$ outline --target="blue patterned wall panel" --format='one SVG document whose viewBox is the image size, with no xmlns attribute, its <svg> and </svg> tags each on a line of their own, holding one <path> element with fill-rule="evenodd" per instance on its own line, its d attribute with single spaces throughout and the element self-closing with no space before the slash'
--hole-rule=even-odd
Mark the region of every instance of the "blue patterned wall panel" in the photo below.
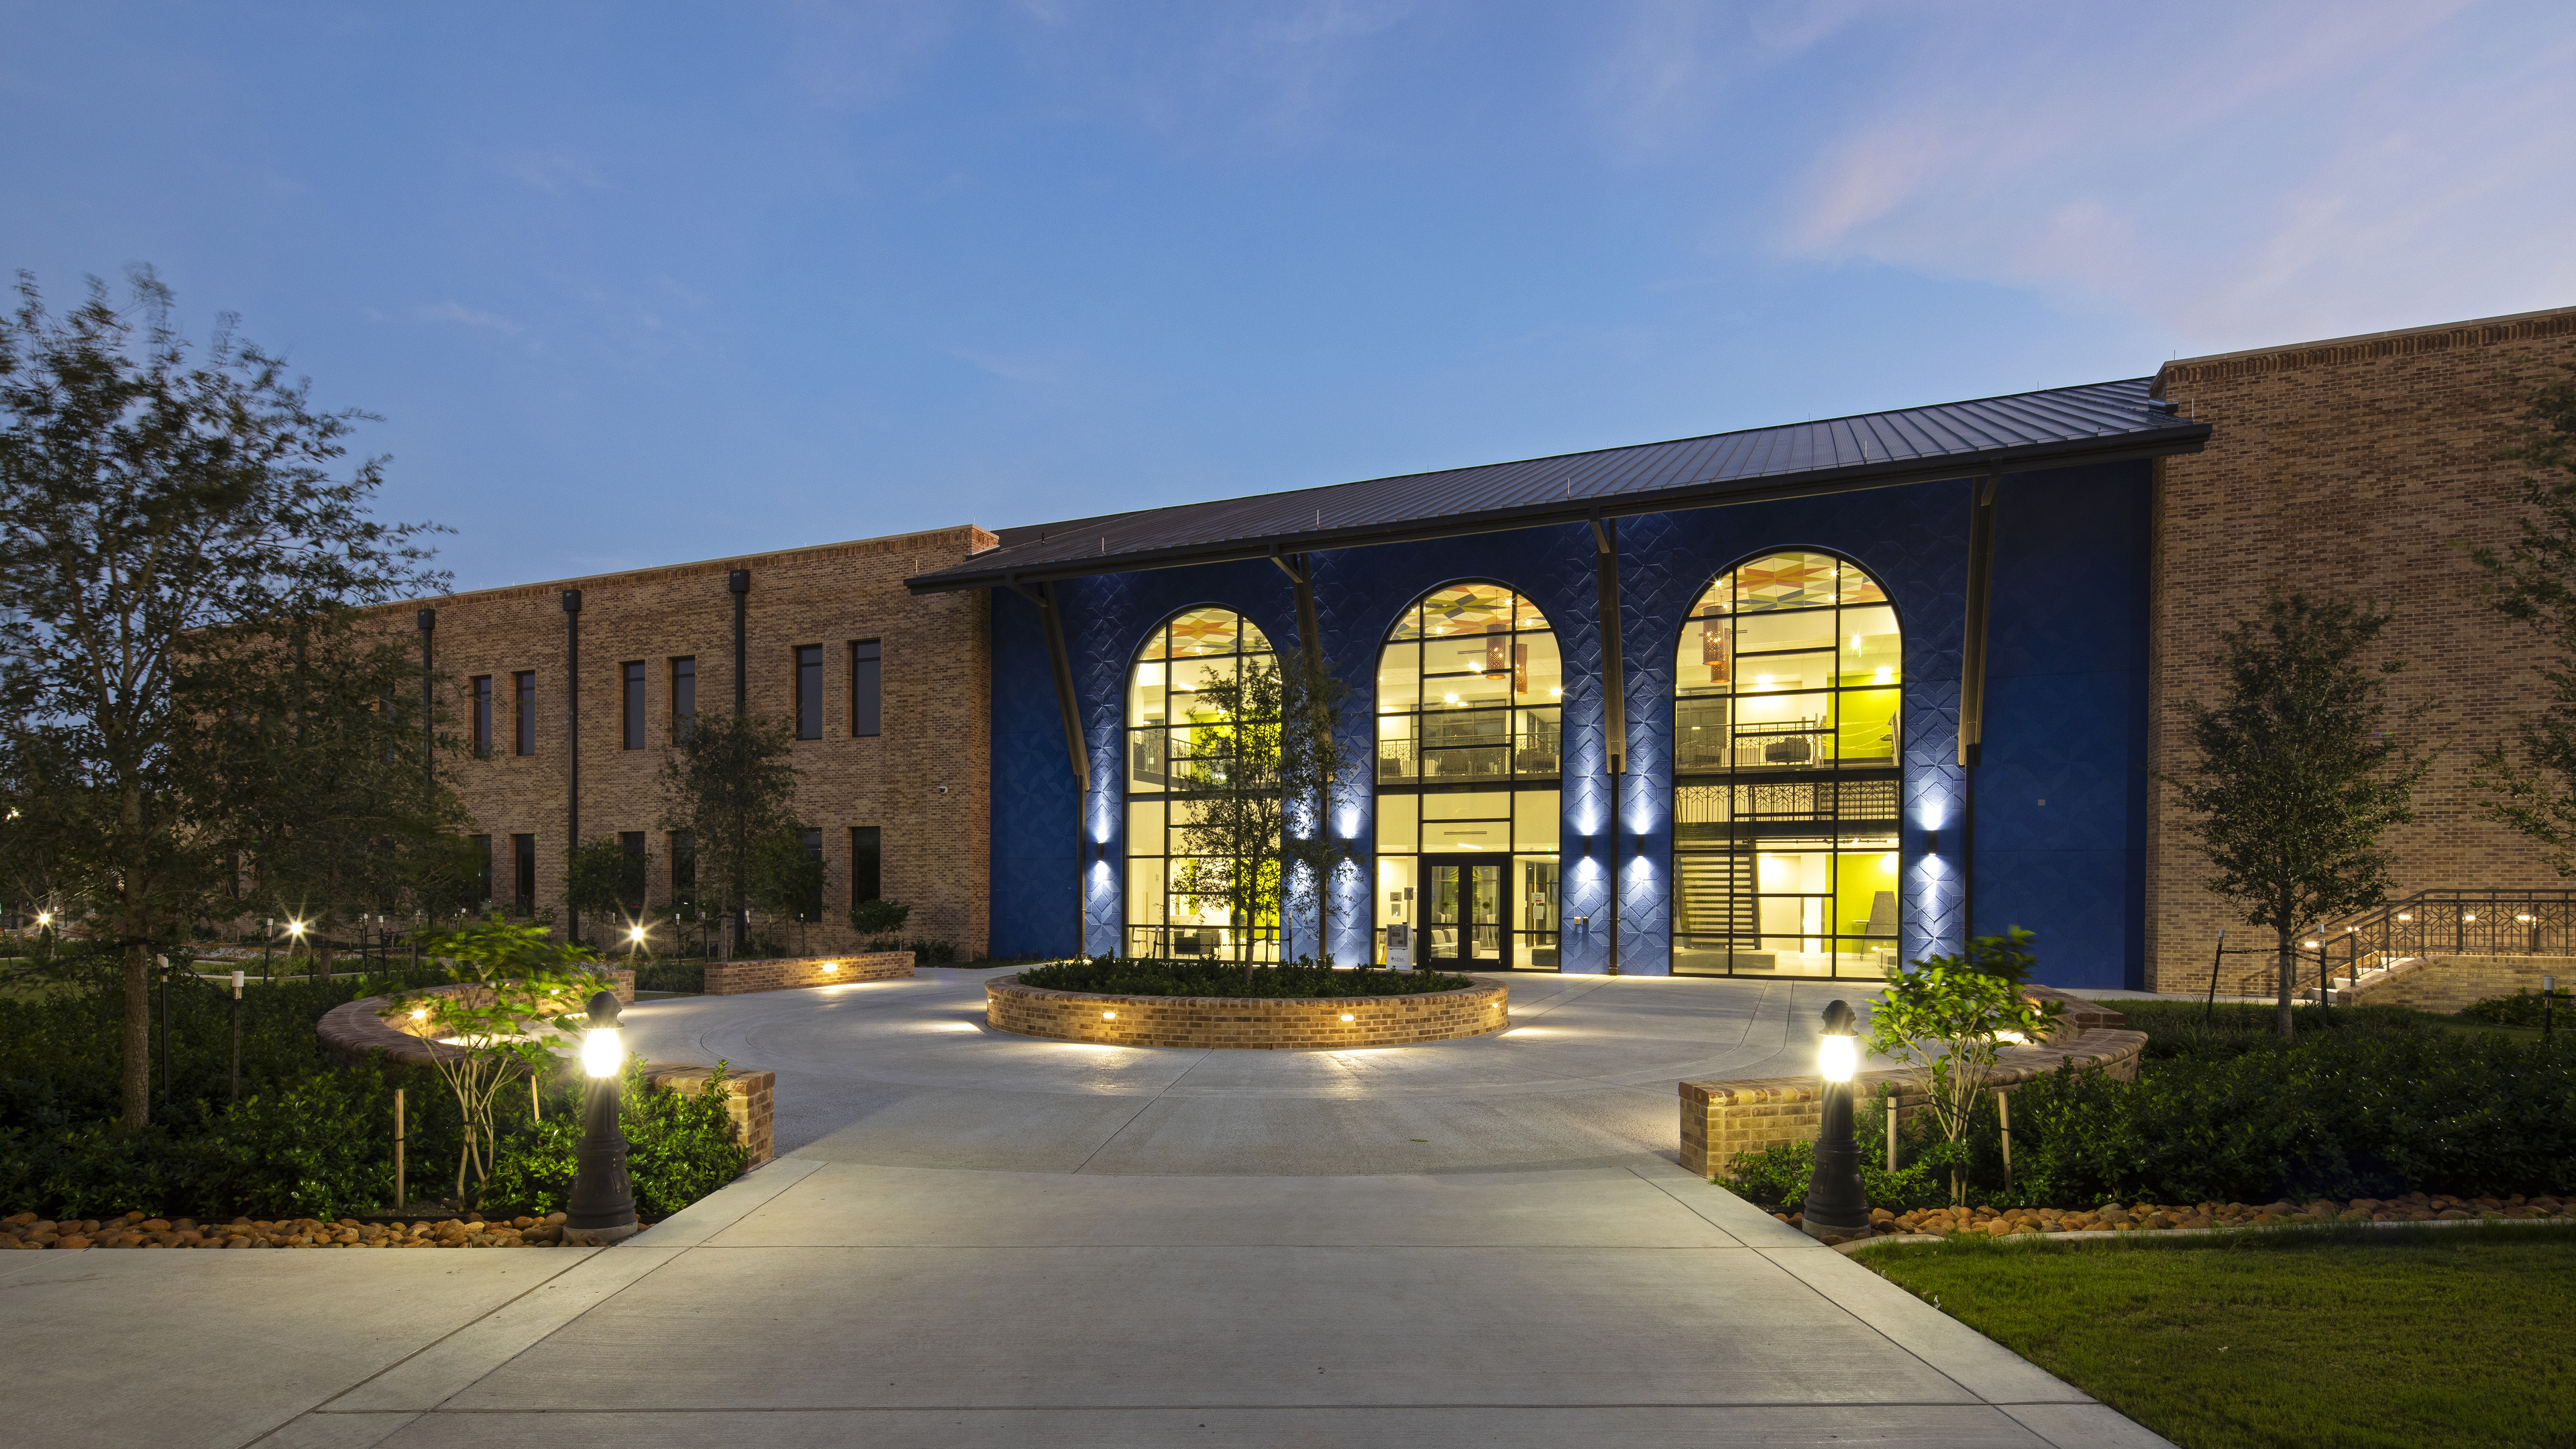
<svg viewBox="0 0 2576 1449">
<path fill-rule="evenodd" d="M 1976 933 L 1989 934 L 2017 924 L 2039 932 L 2040 979 L 2056 985 L 2133 986 L 2142 983 L 2148 550 L 2151 542 L 2151 465 L 2141 462 L 2010 477 L 1999 494 L 1984 747 L 1976 781 Z"/>
<path fill-rule="evenodd" d="M 1904 953 L 1910 958 L 1959 945 L 1964 784 L 1954 748 L 1970 483 L 1960 480 L 1621 520 L 1629 770 L 1614 801 L 1606 773 L 1592 533 L 1580 525 L 1337 551 L 1313 559 L 1323 651 L 1352 691 L 1348 741 L 1358 759 L 1371 761 L 1376 653 L 1398 613 L 1433 587 L 1471 579 L 1497 580 L 1533 599 L 1556 628 L 1565 663 L 1564 914 L 1607 922 L 1613 854 L 1620 872 L 1621 969 L 1643 975 L 1669 971 L 1672 657 L 1688 612 L 1718 572 L 1778 548 L 1822 548 L 1853 557 L 1882 581 L 1899 610 L 1906 650 Z M 2029 840 L 2134 864 L 2137 808 L 2108 783 L 2140 703 L 2099 680 L 2066 683 L 2065 674 L 2135 675 L 2129 655 L 2105 667 L 2100 641 L 2126 625 L 2057 617 L 2055 592 L 2102 579 L 2142 580 L 2144 527 L 2125 511 L 2142 471 L 2125 465 L 2007 482 L 2008 522 L 1999 532 L 1996 656 L 2012 668 L 1989 680 L 1989 760 L 2001 776 L 1980 787 L 1980 923 L 1989 918 L 1989 876 L 2009 907 L 2035 917 L 2050 890 L 2082 903 L 2049 919 L 2106 909 L 2134 935 L 2134 909 L 2100 884 L 2100 867 L 2041 869 Z M 1008 594 L 994 608 L 996 772 L 995 881 L 995 952 L 1060 950 L 1071 935 L 1074 802 L 1036 610 Z M 1123 695 L 1129 659 L 1154 625 L 1184 608 L 1216 604 L 1241 610 L 1284 648 L 1295 643 L 1293 590 L 1278 568 L 1255 561 L 1108 576 L 1058 584 L 1095 776 L 1082 827 L 1123 859 Z M 1086 948 L 1116 949 L 1124 895 L 1114 863 L 1082 872 Z M 1348 961 L 1368 950 L 1370 887 L 1363 870 L 1343 869 L 1334 888 L 1334 954 Z M 1984 807 L 2001 791 L 2084 799 L 2082 830 Z M 1336 791 L 1329 828 L 1366 845 L 1374 837 L 1373 794 L 1365 777 Z M 1606 970 L 1608 931 L 1568 929 L 1563 968 L 1576 974 Z M 1310 916 L 1291 926 L 1291 955 L 1314 948 Z"/>
</svg>

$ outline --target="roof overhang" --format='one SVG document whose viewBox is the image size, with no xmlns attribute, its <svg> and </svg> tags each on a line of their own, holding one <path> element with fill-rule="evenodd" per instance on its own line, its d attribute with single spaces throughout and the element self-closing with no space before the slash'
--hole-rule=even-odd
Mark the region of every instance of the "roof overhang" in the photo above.
<svg viewBox="0 0 2576 1449">
<path fill-rule="evenodd" d="M 1738 505 L 1975 477 L 2117 463 L 2199 452 L 2213 431 L 2208 423 L 2176 419 L 2151 431 L 2115 433 L 1946 453 L 1937 457 L 1884 460 L 1748 477 L 1716 478 L 1655 488 L 1397 520 L 1154 545 L 1106 547 L 1099 556 L 1070 556 L 1051 548 L 1045 557 L 1012 559 L 1035 544 L 1006 545 L 964 565 L 906 579 L 915 595 L 1030 584 L 1044 581 L 1275 557 L 1287 554 L 1412 542 L 1692 509 Z M 1222 505 L 1190 504 L 1104 517 L 1089 525 L 1049 526 L 1049 533 L 1107 527 L 1160 514 Z"/>
</svg>

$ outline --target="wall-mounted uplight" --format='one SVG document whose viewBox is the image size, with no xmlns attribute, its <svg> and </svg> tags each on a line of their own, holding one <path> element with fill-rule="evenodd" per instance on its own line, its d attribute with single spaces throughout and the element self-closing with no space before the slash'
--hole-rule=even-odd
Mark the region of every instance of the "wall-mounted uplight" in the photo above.
<svg viewBox="0 0 2576 1449">
<path fill-rule="evenodd" d="M 1353 1022 L 1355 1018 L 1354 1014 L 1349 1013 L 1345 1013 L 1340 1016 L 1340 1020 L 1346 1023 Z"/>
<path fill-rule="evenodd" d="M 840 964 L 831 960 L 820 963 L 820 970 L 827 974 L 837 973 Z"/>
<path fill-rule="evenodd" d="M 1102 1014 L 1102 1020 L 1116 1020 L 1116 1011 L 1104 1011 Z"/>
</svg>

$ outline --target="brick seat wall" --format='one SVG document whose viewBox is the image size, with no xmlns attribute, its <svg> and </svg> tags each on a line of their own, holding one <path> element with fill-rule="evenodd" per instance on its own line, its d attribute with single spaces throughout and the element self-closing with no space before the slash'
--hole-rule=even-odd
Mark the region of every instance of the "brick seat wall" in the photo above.
<svg viewBox="0 0 2576 1449">
<path fill-rule="evenodd" d="M 704 992 L 708 995 L 728 995 L 913 977 L 915 955 L 908 951 L 790 959 L 711 962 L 706 967 Z"/>
<path fill-rule="evenodd" d="M 1330 1050 L 1413 1045 L 1488 1034 L 1510 1028 L 1507 984 L 1485 984 L 1455 991 L 1396 996 L 1294 999 L 1137 996 L 1065 992 L 1025 986 L 1014 975 L 987 982 L 987 1022 L 993 1029 L 1049 1039 L 1130 1046 L 1280 1050 Z"/>
</svg>

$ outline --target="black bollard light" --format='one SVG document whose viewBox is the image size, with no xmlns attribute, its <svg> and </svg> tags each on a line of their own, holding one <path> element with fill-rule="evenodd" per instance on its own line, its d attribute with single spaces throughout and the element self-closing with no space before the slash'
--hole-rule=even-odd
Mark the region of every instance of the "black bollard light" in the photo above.
<svg viewBox="0 0 2576 1449">
<path fill-rule="evenodd" d="M 1823 1081 L 1820 1130 L 1814 1149 L 1814 1167 L 1801 1214 L 1801 1225 L 1810 1236 L 1857 1236 L 1868 1228 L 1870 1210 L 1859 1169 L 1859 1152 L 1854 1137 L 1853 1081 L 1858 1059 L 1854 1012 L 1845 1001 L 1835 1000 L 1824 1009 L 1819 1066 Z"/>
<path fill-rule="evenodd" d="M 245 972 L 237 967 L 231 973 L 231 1043 L 230 1100 L 237 1105 L 239 1099 L 239 1091 L 242 1005 Z"/>
<path fill-rule="evenodd" d="M 2543 976 L 2543 1023 L 2544 1039 L 2554 1039 L 2554 1008 L 2555 980 L 2554 976 Z"/>
<path fill-rule="evenodd" d="M 605 1245 L 623 1240 L 639 1231 L 627 1161 L 627 1145 L 619 1126 L 623 1054 L 618 1025 L 619 1005 L 614 991 L 599 991 L 588 1002 L 588 1025 L 581 1044 L 581 1063 L 585 1076 L 584 1133 L 577 1155 L 577 1173 L 568 1204 L 562 1239 L 574 1245 Z"/>
</svg>

